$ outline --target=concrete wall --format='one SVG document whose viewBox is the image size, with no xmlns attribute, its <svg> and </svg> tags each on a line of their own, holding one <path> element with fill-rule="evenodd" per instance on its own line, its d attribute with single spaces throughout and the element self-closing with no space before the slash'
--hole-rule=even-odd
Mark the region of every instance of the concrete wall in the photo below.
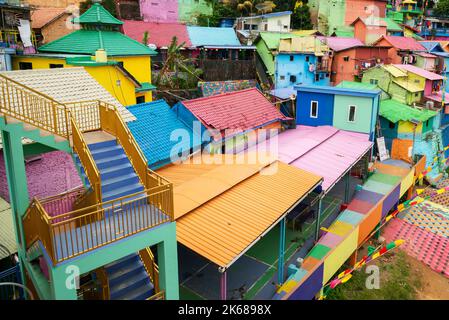
<svg viewBox="0 0 449 320">
<path fill-rule="evenodd" d="M 372 131 L 372 127 L 373 109 L 373 98 L 356 97 L 352 96 L 336 95 L 334 103 L 334 109 L 333 126 L 340 129 L 350 131 L 370 134 Z M 355 121 L 351 122 L 348 121 L 349 109 L 352 105 L 356 106 Z"/>
<path fill-rule="evenodd" d="M 65 14 L 60 17 L 46 26 L 41 29 L 41 33 L 43 37 L 43 44 L 51 42 L 60 38 L 74 31 L 74 29 L 69 28 L 67 24 L 71 22 L 67 19 L 72 19 L 72 16 L 68 14 Z M 71 25 L 73 26 L 73 24 L 68 24 Z"/>
<path fill-rule="evenodd" d="M 178 0 L 140 0 L 140 9 L 143 20 L 149 22 L 178 22 Z"/>
</svg>

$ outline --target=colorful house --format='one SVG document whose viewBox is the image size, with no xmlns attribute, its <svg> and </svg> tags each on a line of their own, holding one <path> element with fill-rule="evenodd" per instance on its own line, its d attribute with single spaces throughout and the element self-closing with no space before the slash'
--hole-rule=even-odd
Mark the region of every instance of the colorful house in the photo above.
<svg viewBox="0 0 449 320">
<path fill-rule="evenodd" d="M 71 12 L 76 8 L 69 8 L 47 7 L 44 8 L 40 7 L 39 8 L 33 9 L 31 15 L 31 26 L 36 35 L 39 44 L 43 44 L 51 42 L 60 38 L 70 33 L 75 29 L 75 25 L 71 21 L 73 17 Z"/>
<path fill-rule="evenodd" d="M 416 62 L 416 58 L 413 54 L 420 52 L 425 52 L 426 50 L 419 42 L 412 38 L 407 37 L 389 36 L 383 36 L 372 45 L 377 46 L 390 46 L 391 48 L 389 51 L 389 56 L 391 60 L 391 63 L 397 64 L 404 63 L 414 64 Z"/>
<path fill-rule="evenodd" d="M 379 65 L 375 67 L 367 70 L 363 74 L 362 82 L 372 84 L 377 86 L 387 95 L 386 99 L 389 97 L 404 104 L 411 105 L 415 103 L 419 103 L 422 99 L 424 95 L 424 87 L 420 85 L 408 77 L 408 73 L 404 70 L 394 65 Z"/>
<path fill-rule="evenodd" d="M 205 15 L 212 15 L 212 6 L 210 2 L 203 0 L 140 0 L 140 10 L 143 20 L 147 22 L 164 23 L 173 23 L 178 22 L 195 23 L 198 16 L 202 14 Z"/>
<path fill-rule="evenodd" d="M 81 29 L 73 32 L 59 39 L 49 43 L 39 48 L 39 53 L 31 55 L 16 55 L 13 60 L 13 66 L 14 70 L 25 69 L 67 68 L 77 66 L 84 66 L 89 73 L 125 106 L 145 102 L 150 102 L 152 98 L 152 92 L 155 88 L 151 83 L 151 57 L 157 53 L 144 45 L 124 35 L 118 31 L 123 22 L 115 18 L 99 4 L 97 3 L 82 15 L 74 20 L 74 24 L 81 24 Z"/>
<path fill-rule="evenodd" d="M 330 85 L 330 72 L 332 64 L 331 52 L 328 46 L 323 43 L 319 38 L 313 37 L 308 37 L 280 39 L 278 51 L 275 57 L 275 88 L 280 88 L 293 87 L 294 85 L 303 84 Z"/>
<path fill-rule="evenodd" d="M 202 143 L 207 144 L 211 142 L 210 149 L 212 153 L 215 150 L 222 152 L 222 145 L 232 152 L 236 149 L 245 149 L 249 146 L 257 142 L 259 131 L 268 135 L 260 138 L 263 140 L 274 134 L 282 129 L 282 122 L 290 119 L 286 117 L 256 88 L 253 88 L 244 90 L 191 100 L 181 101 L 172 108 L 176 114 L 188 127 L 197 132 L 203 137 Z"/>
<path fill-rule="evenodd" d="M 297 91 L 296 120 L 297 125 L 316 126 L 332 126 L 336 128 L 348 131 L 369 134 L 370 141 L 374 141 L 375 131 L 375 127 L 378 116 L 381 90 L 368 90 L 348 88 L 321 86 L 295 86 Z"/>
<path fill-rule="evenodd" d="M 408 78 L 416 84 L 422 89 L 424 90 L 424 97 L 430 97 L 439 93 L 442 89 L 443 80 L 444 80 L 442 76 L 432 72 L 410 65 L 406 64 L 396 65 L 394 66 L 401 69 L 408 73 Z"/>
<path fill-rule="evenodd" d="M 402 14 L 403 18 L 403 23 L 412 27 L 416 27 L 419 25 L 421 17 L 423 16 L 424 12 L 421 8 L 418 7 L 418 5 L 417 1 L 411 0 L 404 0 L 396 6 L 396 11 L 400 12 Z"/>
<path fill-rule="evenodd" d="M 382 136 L 385 137 L 387 148 L 391 150 L 392 143 L 393 139 L 415 140 L 417 144 L 422 140 L 426 139 L 427 135 L 433 131 L 435 117 L 438 113 L 436 111 L 420 108 L 415 108 L 404 104 L 398 101 L 391 99 L 381 101 L 380 106 L 380 121 Z M 433 159 L 433 154 L 427 153 L 426 157 Z"/>
<path fill-rule="evenodd" d="M 350 24 L 354 27 L 354 37 L 360 40 L 364 43 L 369 45 L 373 43 L 377 40 L 382 36 L 387 36 L 387 23 L 383 20 L 377 17 L 373 16 L 368 16 L 370 17 L 364 18 L 358 17 L 355 21 Z"/>
<path fill-rule="evenodd" d="M 257 33 L 262 31 L 267 32 L 291 32 L 290 24 L 292 11 L 285 11 L 281 12 L 268 13 L 260 15 L 249 16 L 245 17 L 240 17 L 236 19 L 236 30 L 245 30 Z"/>
<path fill-rule="evenodd" d="M 307 3 L 310 9 L 313 24 L 317 26 L 319 31 L 324 34 L 330 35 L 343 26 L 348 26 L 359 17 L 366 18 L 372 15 L 381 18 L 385 18 L 387 1 L 385 0 L 336 0 L 332 1 L 324 0 L 311 0 Z"/>
<path fill-rule="evenodd" d="M 338 85 L 343 81 L 360 81 L 362 78 L 365 71 L 376 66 L 376 65 L 390 62 L 388 54 L 389 47 L 379 47 L 360 45 L 338 50 L 334 50 L 332 68 L 331 81 L 334 85 Z"/>
<path fill-rule="evenodd" d="M 449 19 L 440 17 L 430 16 L 425 16 L 423 19 L 423 23 L 419 35 L 426 39 L 431 40 L 438 40 L 445 41 L 449 40 Z"/>
<path fill-rule="evenodd" d="M 255 63 L 256 55 L 256 47 L 243 45 L 240 42 L 233 28 L 220 28 L 208 27 L 188 26 L 187 30 L 190 41 L 194 49 L 193 55 L 198 58 L 198 67 L 203 70 L 203 80 L 208 81 L 247 80 L 256 78 L 256 67 Z"/>
<path fill-rule="evenodd" d="M 428 51 L 428 52 L 438 57 L 438 59 L 436 65 L 436 73 L 438 73 L 442 75 L 445 79 L 446 85 L 446 92 L 449 92 L 449 83 L 447 79 L 449 72 L 449 52 L 448 52 L 444 50 L 442 45 L 437 41 L 422 41 L 420 42 Z"/>
</svg>

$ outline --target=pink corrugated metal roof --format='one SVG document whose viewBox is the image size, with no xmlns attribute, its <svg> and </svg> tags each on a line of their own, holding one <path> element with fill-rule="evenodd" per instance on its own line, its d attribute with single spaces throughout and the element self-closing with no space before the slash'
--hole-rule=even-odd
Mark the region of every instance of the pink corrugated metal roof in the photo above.
<svg viewBox="0 0 449 320">
<path fill-rule="evenodd" d="M 443 99 L 442 100 L 443 96 L 441 91 L 439 92 L 429 96 L 426 96 L 425 98 L 441 103 Z M 445 93 L 445 105 L 448 104 L 449 104 L 449 93 Z"/>
<path fill-rule="evenodd" d="M 278 142 L 279 160 L 290 164 L 304 170 L 324 177 L 323 190 L 327 190 L 335 184 L 372 146 L 372 142 L 369 141 L 369 135 L 344 131 L 328 126 L 315 127 L 303 126 L 298 126 L 296 129 L 288 130 L 280 134 L 278 138 Z"/>
<path fill-rule="evenodd" d="M 182 101 L 183 105 L 192 112 L 194 116 L 200 120 L 208 129 L 224 130 L 231 129 L 237 132 L 253 129 L 269 123 L 281 120 L 288 120 L 289 118 L 285 117 L 258 89 L 254 88 L 238 91 L 207 97 L 192 100 Z"/>
<path fill-rule="evenodd" d="M 443 80 L 443 77 L 440 75 L 415 66 L 406 64 L 395 64 L 394 66 L 398 67 L 399 68 L 415 74 L 425 78 L 429 80 Z"/>
<path fill-rule="evenodd" d="M 383 36 L 392 46 L 396 48 L 401 50 L 416 51 L 426 51 L 425 47 L 420 44 L 419 42 L 414 39 L 410 37 L 394 36 Z"/>
<path fill-rule="evenodd" d="M 358 39 L 354 38 L 334 37 L 318 37 L 321 39 L 325 39 L 325 41 L 330 48 L 335 51 L 339 51 L 354 47 L 360 46 L 364 46 L 364 43 Z"/>
<path fill-rule="evenodd" d="M 188 34 L 186 25 L 178 23 L 160 23 L 137 21 L 123 20 L 123 30 L 124 34 L 139 42 L 142 42 L 145 31 L 149 31 L 149 39 L 148 43 L 154 44 L 159 48 L 169 46 L 174 36 L 176 36 L 178 40 L 178 44 L 185 42 L 184 47 L 193 47 Z"/>
</svg>

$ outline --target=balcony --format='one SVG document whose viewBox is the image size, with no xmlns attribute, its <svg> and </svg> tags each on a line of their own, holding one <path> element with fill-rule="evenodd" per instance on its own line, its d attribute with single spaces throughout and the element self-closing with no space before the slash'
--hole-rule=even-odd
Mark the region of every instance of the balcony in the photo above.
<svg viewBox="0 0 449 320">
<path fill-rule="evenodd" d="M 32 248 L 33 243 L 40 241 L 55 265 L 66 260 L 73 258 L 134 235 L 151 229 L 174 220 L 172 205 L 172 184 L 164 183 L 159 186 L 142 192 L 88 207 L 83 207 L 83 201 L 91 190 L 81 194 L 78 189 L 55 197 L 39 200 L 34 198 L 23 219 L 25 238 L 28 248 Z"/>
</svg>

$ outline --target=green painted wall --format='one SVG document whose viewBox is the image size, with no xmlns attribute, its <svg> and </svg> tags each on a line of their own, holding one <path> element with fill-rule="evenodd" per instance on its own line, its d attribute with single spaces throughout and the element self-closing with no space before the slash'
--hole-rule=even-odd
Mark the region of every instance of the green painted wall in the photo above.
<svg viewBox="0 0 449 320">
<path fill-rule="evenodd" d="M 333 33 L 334 29 L 340 26 L 344 25 L 346 5 L 346 0 L 309 0 L 309 6 L 313 22 L 318 24 L 318 30 L 324 34 L 329 35 Z M 314 17 L 317 19 L 314 22 Z"/>
<path fill-rule="evenodd" d="M 372 117 L 372 105 L 373 101 L 371 98 L 355 97 L 351 96 L 337 95 L 334 101 L 334 119 L 333 123 L 334 127 L 344 130 L 365 133 L 369 134 L 370 132 Z M 349 109 L 350 104 L 356 106 L 355 122 L 348 122 Z"/>
<path fill-rule="evenodd" d="M 264 41 L 263 40 L 259 40 L 256 45 L 257 51 L 267 70 L 268 74 L 274 78 L 275 66 L 275 62 L 274 57 Z"/>
<path fill-rule="evenodd" d="M 213 10 L 211 5 L 204 0 L 178 0 L 178 10 L 179 20 L 183 22 L 189 22 L 194 23 L 196 16 L 201 15 L 199 14 L 211 15 L 213 14 Z"/>
</svg>

